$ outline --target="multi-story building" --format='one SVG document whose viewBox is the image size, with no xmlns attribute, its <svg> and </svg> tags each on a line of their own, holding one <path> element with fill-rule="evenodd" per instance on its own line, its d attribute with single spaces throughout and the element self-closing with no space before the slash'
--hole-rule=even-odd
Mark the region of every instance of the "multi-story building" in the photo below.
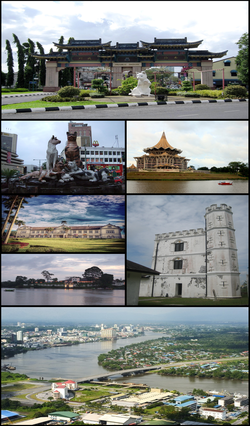
<svg viewBox="0 0 250 426">
<path fill-rule="evenodd" d="M 152 268 L 160 273 L 160 275 L 149 276 L 141 280 L 140 289 L 140 296 L 149 296 L 153 297 L 166 296 L 173 297 L 177 296 L 182 297 L 192 297 L 223 298 L 240 297 L 240 276 L 238 264 L 236 242 L 232 216 L 232 208 L 223 203 L 219 206 L 214 204 L 206 208 L 205 221 L 205 229 L 201 228 L 181 231 L 171 232 L 156 235 L 152 264 Z"/>
<path fill-rule="evenodd" d="M 92 133 L 91 126 L 88 125 L 84 123 L 82 123 L 70 121 L 68 124 L 68 132 L 71 133 L 77 132 L 77 137 L 76 142 L 77 140 L 77 145 L 81 147 L 92 147 Z"/>
<path fill-rule="evenodd" d="M 224 75 L 224 85 L 226 86 L 229 84 L 237 84 L 241 85 L 242 84 L 238 77 L 237 67 L 236 62 L 236 57 L 229 57 L 225 59 L 220 59 L 216 61 L 213 61 L 213 67 L 211 71 L 213 80 L 213 85 L 219 88 L 223 86 L 223 73 Z M 193 68 L 188 70 L 188 77 L 192 79 L 194 75 L 195 80 L 195 84 L 201 83 L 201 71 L 197 71 L 197 69 Z"/>
<path fill-rule="evenodd" d="M 110 328 L 106 329 L 102 329 L 101 332 L 101 338 L 109 339 L 113 340 L 111 339 L 116 339 L 116 330 L 113 328 Z"/>
<path fill-rule="evenodd" d="M 24 172 L 24 169 L 23 160 L 19 159 L 17 153 L 16 154 L 17 148 L 17 136 L 18 135 L 5 132 L 1 132 L 1 166 L 2 170 L 10 169 L 22 173 Z"/>
<path fill-rule="evenodd" d="M 33 227 L 25 225 L 20 227 L 16 232 L 16 238 L 71 238 L 104 239 L 118 239 L 122 238 L 121 233 L 120 227 L 111 224 L 92 226 L 70 226 L 60 225 L 56 227 Z"/>
<path fill-rule="evenodd" d="M 23 332 L 21 331 L 17 331 L 17 336 L 16 334 L 17 338 L 17 341 L 23 341 Z"/>
<path fill-rule="evenodd" d="M 204 416 L 205 418 L 209 418 L 207 417 L 211 416 L 215 419 L 221 420 L 225 420 L 226 418 L 226 411 L 224 408 L 220 408 L 216 409 L 217 408 L 210 408 L 205 407 L 201 408 L 201 416 Z"/>
<path fill-rule="evenodd" d="M 89 149 L 85 148 L 80 150 L 80 155 L 82 163 L 84 164 L 86 168 L 90 165 L 92 165 L 96 168 L 104 167 L 113 170 L 120 170 L 120 166 L 125 167 L 125 148 L 100 146 L 93 146 Z"/>
</svg>

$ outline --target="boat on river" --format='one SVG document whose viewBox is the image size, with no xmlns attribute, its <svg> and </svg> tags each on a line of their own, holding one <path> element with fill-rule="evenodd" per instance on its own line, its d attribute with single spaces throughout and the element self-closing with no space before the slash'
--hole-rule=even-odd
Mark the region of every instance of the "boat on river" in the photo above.
<svg viewBox="0 0 250 426">
<path fill-rule="evenodd" d="M 234 183 L 230 182 L 222 181 L 224 182 L 220 182 L 217 184 L 222 185 L 234 185 L 232 184 Z"/>
</svg>

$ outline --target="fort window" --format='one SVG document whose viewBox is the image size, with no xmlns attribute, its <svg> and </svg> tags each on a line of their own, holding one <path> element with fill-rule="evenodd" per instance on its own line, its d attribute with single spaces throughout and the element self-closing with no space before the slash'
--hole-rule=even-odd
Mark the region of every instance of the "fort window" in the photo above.
<svg viewBox="0 0 250 426">
<path fill-rule="evenodd" d="M 174 260 L 174 269 L 182 269 L 182 262 L 184 261 L 180 260 Z"/>
<path fill-rule="evenodd" d="M 184 249 L 184 243 L 183 242 L 181 243 L 175 243 L 175 251 L 183 251 Z"/>
</svg>

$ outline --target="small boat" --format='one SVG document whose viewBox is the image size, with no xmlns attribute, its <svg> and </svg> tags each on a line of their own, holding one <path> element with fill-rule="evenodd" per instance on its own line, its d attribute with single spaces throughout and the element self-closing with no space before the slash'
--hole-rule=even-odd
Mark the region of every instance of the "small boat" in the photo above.
<svg viewBox="0 0 250 426">
<path fill-rule="evenodd" d="M 233 183 L 232 182 L 228 182 L 222 181 L 224 182 L 220 182 L 217 184 L 222 185 L 233 185 Z"/>
</svg>

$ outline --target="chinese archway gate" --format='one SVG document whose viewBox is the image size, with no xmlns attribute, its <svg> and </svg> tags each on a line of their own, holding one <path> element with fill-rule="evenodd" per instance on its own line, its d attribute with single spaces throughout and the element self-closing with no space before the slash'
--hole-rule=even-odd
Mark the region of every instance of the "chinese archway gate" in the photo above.
<svg viewBox="0 0 250 426">
<path fill-rule="evenodd" d="M 201 71 L 212 71 L 202 73 L 203 79 L 202 83 L 211 87 L 213 86 L 212 67 L 212 62 L 213 58 L 220 58 L 226 55 L 227 51 L 215 53 L 205 50 L 192 50 L 199 46 L 203 40 L 192 42 L 188 42 L 186 37 L 178 39 L 160 39 L 154 38 L 154 42 L 118 43 L 111 45 L 111 41 L 106 43 L 102 43 L 101 39 L 95 40 L 70 40 L 70 44 L 53 43 L 59 51 L 46 54 L 33 54 L 38 59 L 46 59 L 46 82 L 43 91 L 55 91 L 59 90 L 58 78 L 59 76 L 59 71 L 69 67 L 77 68 L 82 67 L 98 67 L 109 68 L 111 73 L 113 73 L 113 88 L 118 87 L 122 78 L 124 72 L 131 72 L 134 76 L 138 72 L 153 67 L 169 66 L 195 68 Z"/>
</svg>

